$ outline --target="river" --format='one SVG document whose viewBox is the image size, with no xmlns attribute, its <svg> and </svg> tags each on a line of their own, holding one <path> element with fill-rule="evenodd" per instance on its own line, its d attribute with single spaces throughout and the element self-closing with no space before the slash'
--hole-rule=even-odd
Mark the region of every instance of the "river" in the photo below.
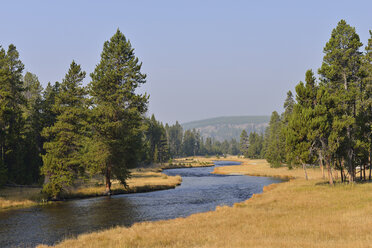
<svg viewBox="0 0 372 248">
<path fill-rule="evenodd" d="M 174 189 L 143 193 L 119 195 L 68 201 L 50 205 L 31 207 L 31 208 L 11 210 L 0 213 L 0 247 L 33 247 L 40 243 L 53 244 L 66 238 L 75 236 L 79 234 L 105 229 L 115 226 L 129 226 L 137 222 L 162 220 L 188 216 L 194 213 L 203 212 L 214 210 L 217 206 L 226 205 L 231 206 L 235 203 L 243 201 L 249 198 L 254 194 L 262 192 L 264 186 L 282 181 L 280 179 L 234 175 L 221 175 L 211 174 L 213 167 L 202 167 L 198 168 L 188 168 L 164 170 L 163 173 L 171 176 L 176 175 L 182 175 L 182 184 Z M 216 161 L 215 166 L 237 165 L 239 162 L 223 161 Z"/>
</svg>

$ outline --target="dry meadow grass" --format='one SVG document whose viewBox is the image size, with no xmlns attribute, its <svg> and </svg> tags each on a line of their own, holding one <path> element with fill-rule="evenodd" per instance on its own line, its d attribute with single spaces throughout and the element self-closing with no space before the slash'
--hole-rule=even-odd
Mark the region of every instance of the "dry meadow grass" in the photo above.
<svg viewBox="0 0 372 248">
<path fill-rule="evenodd" d="M 173 188 L 181 184 L 182 180 L 181 176 L 168 176 L 160 172 L 142 171 L 136 171 L 132 173 L 132 177 L 128 181 L 128 188 L 124 188 L 118 181 L 114 181 L 112 185 L 112 190 L 113 194 L 119 194 L 145 192 Z M 42 203 L 43 196 L 41 194 L 41 188 L 15 187 L 7 187 L 0 189 L 0 211 L 15 208 L 30 207 Z M 104 195 L 105 187 L 101 185 L 99 186 L 79 187 L 70 189 L 62 195 L 63 198 L 68 199 L 92 197 Z"/>
<path fill-rule="evenodd" d="M 41 189 L 42 188 L 35 188 L 13 187 L 5 187 L 0 189 L 0 211 L 12 208 L 17 208 L 33 206 L 38 204 L 36 200 L 36 199 L 40 193 Z"/>
<path fill-rule="evenodd" d="M 112 193 L 115 194 L 136 193 L 152 191 L 157 190 L 170 189 L 175 187 L 181 184 L 182 180 L 181 176 L 168 176 L 164 174 L 159 172 L 144 171 L 142 172 L 131 172 L 131 178 L 127 180 L 128 187 L 126 188 L 117 181 L 112 181 Z M 69 199 L 74 198 L 83 198 L 88 197 L 99 196 L 104 195 L 105 189 L 105 185 L 96 186 L 82 187 L 76 188 L 69 191 L 63 197 Z"/>
<path fill-rule="evenodd" d="M 239 161 L 243 164 L 236 166 L 217 167 L 214 169 L 214 173 L 219 174 L 240 174 L 254 176 L 258 176 L 277 177 L 285 179 L 301 178 L 305 178 L 304 170 L 300 167 L 295 167 L 292 169 L 288 169 L 287 167 L 271 168 L 267 161 L 263 159 L 254 159 L 254 160 L 243 158 L 239 158 L 235 156 L 224 158 L 219 160 Z M 322 179 L 322 174 L 321 170 L 317 167 L 308 166 L 307 169 L 308 179 Z M 333 175 L 336 176 L 336 171 L 332 171 Z"/>
<path fill-rule="evenodd" d="M 329 248 L 348 247 L 372 247 L 372 183 L 350 185 L 340 184 L 331 187 L 321 179 L 321 173 L 314 170 L 311 174 L 309 181 L 302 179 L 303 170 L 286 170 L 285 168 L 271 169 L 264 160 L 247 160 L 240 166 L 231 166 L 218 169 L 228 173 L 236 173 L 285 176 L 298 178 L 283 183 L 271 185 L 264 188 L 264 193 L 256 195 L 244 202 L 235 204 L 234 207 L 217 207 L 216 211 L 191 215 L 186 218 L 179 218 L 172 220 L 153 222 L 138 223 L 129 228 L 119 227 L 104 231 L 81 235 L 74 239 L 66 240 L 56 246 L 60 248 L 82 247 L 86 248 L 97 247 L 220 247 L 325 247 Z"/>
</svg>

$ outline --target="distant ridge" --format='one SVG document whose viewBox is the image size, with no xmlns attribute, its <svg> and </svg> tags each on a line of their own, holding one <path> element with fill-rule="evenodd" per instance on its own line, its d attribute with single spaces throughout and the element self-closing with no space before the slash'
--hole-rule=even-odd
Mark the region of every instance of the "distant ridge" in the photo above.
<svg viewBox="0 0 372 248">
<path fill-rule="evenodd" d="M 229 140 L 233 138 L 239 140 L 240 135 L 243 129 L 249 133 L 254 131 L 259 133 L 263 133 L 268 125 L 271 116 L 232 116 L 228 117 L 219 117 L 189 122 L 181 124 L 184 130 L 195 129 L 199 131 L 204 138 L 211 137 L 217 140 L 222 141 L 226 139 Z"/>
</svg>

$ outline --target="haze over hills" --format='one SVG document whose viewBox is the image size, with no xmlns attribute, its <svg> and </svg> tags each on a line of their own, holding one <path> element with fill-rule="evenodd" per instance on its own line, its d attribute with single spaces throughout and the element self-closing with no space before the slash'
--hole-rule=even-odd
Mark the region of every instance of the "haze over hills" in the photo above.
<svg viewBox="0 0 372 248">
<path fill-rule="evenodd" d="M 229 140 L 233 138 L 240 140 L 240 135 L 243 129 L 247 131 L 248 134 L 254 131 L 259 133 L 263 133 L 268 125 L 271 116 L 231 116 L 229 117 L 219 117 L 189 122 L 181 124 L 184 130 L 195 129 L 199 131 L 203 138 L 211 137 L 218 141 Z"/>
</svg>

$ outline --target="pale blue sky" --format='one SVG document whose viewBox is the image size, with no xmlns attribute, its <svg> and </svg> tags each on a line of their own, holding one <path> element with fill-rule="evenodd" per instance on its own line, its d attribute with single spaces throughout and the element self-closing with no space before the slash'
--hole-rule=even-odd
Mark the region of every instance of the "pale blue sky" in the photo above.
<svg viewBox="0 0 372 248">
<path fill-rule="evenodd" d="M 355 27 L 364 45 L 368 38 L 368 30 L 372 28 L 372 1 L 206 1 L 161 1 L 110 1 L 0 1 L 0 45 L 6 47 L 11 43 L 16 45 L 27 70 L 36 74 L 44 86 L 49 81 L 61 81 L 73 59 L 89 74 L 98 62 L 104 41 L 108 40 L 118 28 L 130 39 L 137 55 L 143 63 L 143 72 L 148 75 L 147 82 L 141 90 L 150 93 L 150 104 L 149 113 L 155 113 L 156 117 L 165 122 L 173 123 L 177 120 L 183 122 L 219 116 L 240 115 L 270 115 L 273 110 L 282 111 L 282 104 L 288 90 L 293 90 L 298 81 L 303 80 L 306 69 L 317 70 L 321 64 L 323 47 L 329 38 L 332 30 L 340 19 L 344 19 L 351 25 Z M 90 82 L 89 76 L 84 83 Z"/>
</svg>

